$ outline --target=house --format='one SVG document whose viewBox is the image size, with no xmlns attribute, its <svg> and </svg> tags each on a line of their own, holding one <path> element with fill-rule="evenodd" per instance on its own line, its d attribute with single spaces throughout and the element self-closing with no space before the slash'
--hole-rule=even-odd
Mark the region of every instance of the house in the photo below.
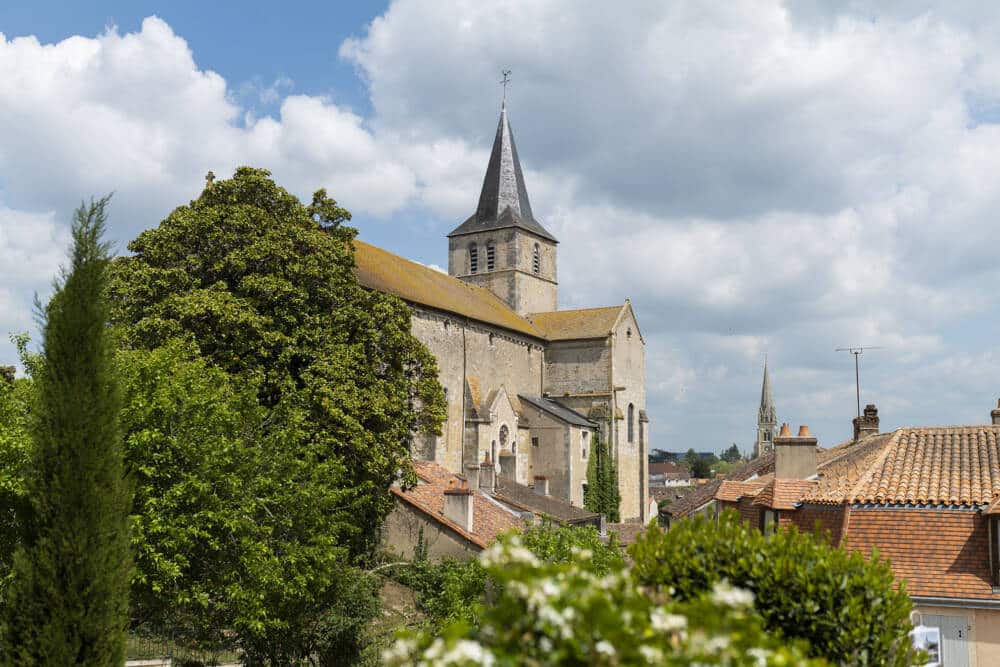
<svg viewBox="0 0 1000 667">
<path fill-rule="evenodd" d="M 542 476 L 536 477 L 533 486 L 522 485 L 507 475 L 495 475 L 495 464 L 488 460 L 475 468 L 470 467 L 466 476 L 456 476 L 438 463 L 417 461 L 413 463 L 419 484 L 405 490 L 399 483 L 390 488 L 397 502 L 382 527 L 382 545 L 408 558 L 421 545 L 432 558 L 451 557 L 465 560 L 484 549 L 502 533 L 523 528 L 526 524 L 545 519 L 565 525 L 592 526 L 602 534 L 606 532 L 604 518 L 550 494 L 549 480 Z"/>
<path fill-rule="evenodd" d="M 649 463 L 649 484 L 651 489 L 655 487 L 689 486 L 691 483 L 690 473 L 687 468 L 674 462 L 667 461 L 659 463 Z"/>
<path fill-rule="evenodd" d="M 818 526 L 827 531 L 835 545 L 888 559 L 897 578 L 905 584 L 922 624 L 941 628 L 944 665 L 1000 665 L 1000 404 L 991 413 L 991 424 L 980 425 L 900 428 L 890 433 L 878 433 L 876 407 L 870 404 L 855 422 L 855 438 L 823 451 L 805 426 L 794 436 L 785 424 L 764 464 L 752 471 L 746 467 L 715 484 L 710 498 L 703 494 L 674 516 L 732 508 L 749 524 L 768 532 L 785 525 L 808 531 Z"/>
</svg>

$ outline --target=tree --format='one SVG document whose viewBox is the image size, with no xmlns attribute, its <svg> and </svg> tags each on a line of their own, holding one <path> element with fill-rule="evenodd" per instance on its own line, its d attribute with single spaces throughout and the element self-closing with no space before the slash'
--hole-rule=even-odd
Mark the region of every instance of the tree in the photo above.
<svg viewBox="0 0 1000 667">
<path fill-rule="evenodd" d="M 703 517 L 679 522 L 666 531 L 651 527 L 630 549 L 635 576 L 640 583 L 660 591 L 670 590 L 681 600 L 696 599 L 724 580 L 755 593 L 755 605 L 768 630 L 789 638 L 808 640 L 810 655 L 827 658 L 834 665 L 913 665 L 909 639 L 911 602 L 902 583 L 896 588 L 892 569 L 874 554 L 871 560 L 830 545 L 826 536 L 803 534 L 793 528 L 768 536 L 742 523 L 737 513 L 726 510 L 717 522 Z"/>
<path fill-rule="evenodd" d="M 13 555 L 20 541 L 21 529 L 19 519 L 25 512 L 26 493 L 24 477 L 30 459 L 29 408 L 33 389 L 30 379 L 25 377 L 11 380 L 0 379 L 0 604 L 2 604 L 3 594 L 10 580 Z M 20 348 L 26 341 L 26 337 L 16 336 L 11 338 Z"/>
<path fill-rule="evenodd" d="M 539 559 L 516 534 L 500 539 L 480 556 L 480 563 L 499 589 L 496 602 L 484 608 L 478 624 L 458 622 L 447 625 L 438 636 L 431 632 L 404 635 L 382 655 L 384 663 L 390 667 L 415 664 L 468 666 L 479 665 L 702 665 L 763 666 L 792 665 L 817 666 L 824 663 L 804 657 L 801 642 L 786 642 L 764 632 L 760 618 L 752 610 L 753 594 L 722 583 L 695 600 L 678 601 L 661 594 L 651 595 L 644 591 L 620 562 L 604 573 L 596 573 L 588 564 L 592 555 L 588 549 L 576 549 L 572 559 L 556 561 Z"/>
<path fill-rule="evenodd" d="M 743 458 L 736 443 L 732 443 L 730 447 L 724 451 L 721 457 L 722 460 L 733 464 L 738 462 Z"/>
<path fill-rule="evenodd" d="M 125 631 L 128 621 L 128 587 L 132 570 L 129 543 L 130 484 L 125 476 L 122 440 L 119 428 L 120 393 L 112 362 L 113 342 L 108 325 L 107 283 L 108 245 L 102 242 L 108 198 L 78 208 L 72 230 L 73 245 L 69 265 L 43 313 L 44 325 L 42 363 L 36 376 L 37 392 L 30 427 L 33 443 L 26 479 L 27 505 L 21 524 L 24 537 L 14 556 L 12 580 L 7 594 L 3 633 L 5 662 L 21 664 L 69 664 L 96 665 L 123 664 L 125 655 Z"/>
<path fill-rule="evenodd" d="M 690 473 L 693 478 L 708 478 L 711 474 L 711 466 L 710 462 L 690 448 L 685 455 L 683 463 L 688 468 Z"/>
<path fill-rule="evenodd" d="M 619 522 L 619 513 L 621 500 L 616 466 L 608 445 L 598 430 L 594 435 L 593 444 L 587 470 L 587 485 L 584 496 L 584 507 L 592 512 L 604 514 L 610 522 Z"/>
<path fill-rule="evenodd" d="M 399 477 L 412 484 L 408 446 L 413 433 L 438 431 L 445 407 L 434 358 L 410 332 L 410 311 L 400 299 L 360 287 L 353 272 L 353 230 L 343 224 L 351 216 L 320 190 L 306 206 L 273 182 L 266 171 L 240 167 L 232 179 L 210 183 L 198 199 L 173 211 L 157 228 L 145 231 L 128 246 L 134 254 L 114 261 L 111 293 L 114 320 L 127 353 L 123 358 L 134 413 L 127 418 L 128 449 L 139 480 L 138 526 L 149 549 L 141 550 L 137 603 L 150 623 L 182 628 L 205 641 L 237 640 L 250 661 L 295 662 L 340 641 L 334 633 L 348 627 L 335 619 L 347 598 L 360 610 L 365 587 L 346 587 L 375 546 L 377 527 L 393 505 L 388 488 Z"/>
</svg>

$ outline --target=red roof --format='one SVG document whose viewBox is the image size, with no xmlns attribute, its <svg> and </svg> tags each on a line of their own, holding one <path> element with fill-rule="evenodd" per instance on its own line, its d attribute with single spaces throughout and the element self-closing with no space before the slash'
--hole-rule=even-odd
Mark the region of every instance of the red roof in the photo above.
<svg viewBox="0 0 1000 667">
<path fill-rule="evenodd" d="M 413 467 L 421 483 L 405 492 L 398 486 L 391 487 L 391 491 L 397 498 L 420 511 L 433 520 L 447 527 L 475 545 L 484 548 L 494 541 L 498 535 L 509 530 L 523 527 L 523 521 L 512 512 L 499 506 L 496 502 L 477 491 L 473 497 L 473 531 L 469 532 L 444 516 L 444 491 L 449 488 L 449 482 L 459 479 L 442 466 L 431 462 L 413 461 Z"/>
</svg>

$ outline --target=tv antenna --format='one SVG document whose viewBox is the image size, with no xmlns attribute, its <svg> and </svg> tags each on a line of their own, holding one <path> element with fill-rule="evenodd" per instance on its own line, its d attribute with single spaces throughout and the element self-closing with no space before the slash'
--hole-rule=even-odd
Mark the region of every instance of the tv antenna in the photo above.
<svg viewBox="0 0 1000 667">
<path fill-rule="evenodd" d="M 845 351 L 854 354 L 856 377 L 857 417 L 861 418 L 860 397 L 859 359 L 864 351 L 884 349 L 883 347 L 875 346 L 857 346 L 859 347 L 838 348 L 834 351 Z"/>
</svg>

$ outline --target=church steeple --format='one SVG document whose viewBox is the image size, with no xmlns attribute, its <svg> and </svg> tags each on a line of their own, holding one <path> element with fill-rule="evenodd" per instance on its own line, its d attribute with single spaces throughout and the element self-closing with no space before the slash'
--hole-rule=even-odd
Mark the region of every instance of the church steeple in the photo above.
<svg viewBox="0 0 1000 667">
<path fill-rule="evenodd" d="M 514 311 L 521 315 L 556 310 L 557 303 L 556 239 L 534 218 L 504 101 L 475 213 L 449 234 L 449 274 L 491 290 Z"/>
<path fill-rule="evenodd" d="M 519 227 L 552 242 L 557 241 L 533 216 L 523 174 L 504 102 L 502 108 L 492 149 L 475 214 L 447 236 L 452 237 L 489 229 L 497 229 L 505 227 Z"/>
<path fill-rule="evenodd" d="M 765 359 L 760 406 L 758 412 L 757 439 L 755 445 L 755 457 L 773 449 L 773 441 L 777 431 L 777 417 L 774 403 L 766 358 Z"/>
</svg>

